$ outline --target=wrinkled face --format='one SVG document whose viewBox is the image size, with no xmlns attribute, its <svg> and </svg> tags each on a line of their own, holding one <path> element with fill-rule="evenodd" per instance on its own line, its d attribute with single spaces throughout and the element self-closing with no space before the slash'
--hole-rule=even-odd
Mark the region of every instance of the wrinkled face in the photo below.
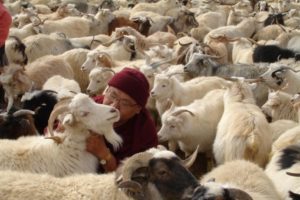
<svg viewBox="0 0 300 200">
<path fill-rule="evenodd" d="M 158 138 L 160 142 L 163 142 L 174 139 L 179 139 L 182 137 L 181 130 L 182 129 L 183 129 L 184 122 L 183 117 L 182 119 L 180 115 L 178 116 L 173 116 L 168 114 L 170 113 L 164 113 L 162 117 L 162 126 L 158 133 Z"/>
<path fill-rule="evenodd" d="M 209 63 L 207 59 L 204 59 L 203 55 L 195 53 L 191 56 L 191 57 L 189 61 L 184 67 L 184 71 L 194 76 L 203 76 L 210 75 L 208 71 Z"/>
<path fill-rule="evenodd" d="M 169 77 L 165 75 L 161 74 L 157 74 L 154 79 L 154 83 L 153 88 L 150 93 L 151 97 L 155 98 L 156 99 L 166 99 L 170 97 L 170 93 L 171 93 L 173 88 L 172 87 L 172 82 L 171 82 Z"/>
<path fill-rule="evenodd" d="M 285 78 L 287 74 L 288 69 L 283 69 L 280 67 L 276 66 L 275 68 L 271 67 L 268 71 L 261 75 L 261 77 L 266 84 L 271 88 L 275 90 L 276 90 L 280 89 L 286 85 L 286 81 Z"/>
<path fill-rule="evenodd" d="M 120 118 L 118 122 L 113 125 L 118 126 L 125 123 L 126 122 L 141 111 L 141 106 L 136 103 L 135 100 L 128 95 L 122 91 L 118 89 L 111 86 L 106 90 L 104 97 L 103 104 L 112 106 L 113 107 L 117 109 L 120 113 Z"/>
</svg>

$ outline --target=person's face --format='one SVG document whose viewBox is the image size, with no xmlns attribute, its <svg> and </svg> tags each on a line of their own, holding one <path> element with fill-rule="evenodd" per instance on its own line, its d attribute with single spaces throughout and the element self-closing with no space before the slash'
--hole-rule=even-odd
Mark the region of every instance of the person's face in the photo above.
<svg viewBox="0 0 300 200">
<path fill-rule="evenodd" d="M 136 114 L 140 112 L 141 108 L 141 106 L 136 103 L 134 99 L 133 99 L 128 95 L 122 91 L 116 88 L 110 86 L 106 91 L 104 94 L 104 97 L 103 104 L 112 106 L 120 111 L 120 120 L 114 124 L 116 125 L 114 126 L 118 126 L 124 123 L 134 116 Z"/>
</svg>

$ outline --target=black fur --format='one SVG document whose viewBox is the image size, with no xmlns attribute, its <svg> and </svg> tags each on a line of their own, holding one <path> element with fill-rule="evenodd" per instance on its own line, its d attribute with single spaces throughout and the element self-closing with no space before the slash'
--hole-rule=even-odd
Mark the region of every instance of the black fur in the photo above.
<svg viewBox="0 0 300 200">
<path fill-rule="evenodd" d="M 150 181 L 153 181 L 157 188 L 163 196 L 163 199 L 170 200 L 177 199 L 183 195 L 188 190 L 194 190 L 199 184 L 197 180 L 185 167 L 181 165 L 179 160 L 176 158 L 168 159 L 163 158 L 159 159 L 152 159 L 149 163 Z"/>
<path fill-rule="evenodd" d="M 282 154 L 279 160 L 278 161 L 279 167 L 280 165 L 280 170 L 288 169 L 289 168 L 296 163 L 300 161 L 300 146 L 294 145 L 293 145 L 286 148 L 282 151 Z"/>
<path fill-rule="evenodd" d="M 44 130 L 47 126 L 49 117 L 53 109 L 53 108 L 57 102 L 57 97 L 55 92 L 50 90 L 42 90 L 40 91 L 36 91 L 36 94 L 29 100 L 25 100 L 22 107 L 23 109 L 27 109 L 35 111 L 35 114 L 34 119 L 36 128 L 40 134 L 43 134 Z"/>
<path fill-rule="evenodd" d="M 289 192 L 289 197 L 293 199 L 291 200 L 300 200 L 300 195 L 292 192 L 290 190 Z"/>
<path fill-rule="evenodd" d="M 253 60 L 254 63 L 261 62 L 266 62 L 271 63 L 276 62 L 281 59 L 296 58 L 294 59 L 298 60 L 299 55 L 292 51 L 288 49 L 284 49 L 279 47 L 275 45 L 266 45 L 264 46 L 260 45 L 255 48 L 252 56 Z"/>
<path fill-rule="evenodd" d="M 23 59 L 22 63 L 18 63 L 18 64 L 25 65 L 28 63 L 28 58 L 25 52 L 26 47 L 25 45 L 18 37 L 14 36 L 10 36 L 9 38 L 14 39 L 16 41 L 16 45 L 13 47 L 14 51 L 19 52 L 22 54 L 23 58 Z"/>
<path fill-rule="evenodd" d="M 0 116 L 0 139 L 16 139 L 22 136 L 33 135 L 37 134 L 34 126 L 32 126 L 33 121 L 32 116 L 26 115 L 15 117 L 13 115 L 14 112 L 17 111 L 15 108 L 12 108 L 7 114 L 6 116 Z"/>
<path fill-rule="evenodd" d="M 269 14 L 268 18 L 264 21 L 264 26 L 266 26 L 274 24 L 280 24 L 284 26 L 284 14 L 280 13 L 276 14 Z"/>
</svg>

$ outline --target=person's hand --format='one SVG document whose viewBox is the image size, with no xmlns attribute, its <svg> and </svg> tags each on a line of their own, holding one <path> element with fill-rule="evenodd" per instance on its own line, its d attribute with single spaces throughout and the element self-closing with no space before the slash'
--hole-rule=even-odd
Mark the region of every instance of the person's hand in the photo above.
<svg viewBox="0 0 300 200">
<path fill-rule="evenodd" d="M 116 160 L 107 147 L 104 140 L 103 136 L 96 134 L 92 133 L 87 139 L 86 144 L 86 150 L 97 157 L 100 160 L 106 160 L 106 164 L 102 166 L 107 172 L 112 171 L 113 171 L 117 168 L 117 164 Z"/>
</svg>

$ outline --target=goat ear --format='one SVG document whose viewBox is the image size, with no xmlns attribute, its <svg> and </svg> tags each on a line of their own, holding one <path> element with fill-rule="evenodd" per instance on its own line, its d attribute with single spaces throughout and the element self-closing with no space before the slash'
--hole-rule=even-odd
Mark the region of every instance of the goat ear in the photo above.
<svg viewBox="0 0 300 200">
<path fill-rule="evenodd" d="M 230 189 L 224 189 L 225 195 L 225 199 L 238 199 L 249 200 L 253 200 L 253 199 L 249 194 L 242 190 L 233 188 L 228 188 Z"/>
<path fill-rule="evenodd" d="M 142 192 L 142 187 L 138 182 L 129 180 L 130 181 L 125 181 L 120 183 L 118 186 L 126 195 L 133 198 L 134 199 L 143 199 L 144 197 L 143 190 Z"/>
</svg>

